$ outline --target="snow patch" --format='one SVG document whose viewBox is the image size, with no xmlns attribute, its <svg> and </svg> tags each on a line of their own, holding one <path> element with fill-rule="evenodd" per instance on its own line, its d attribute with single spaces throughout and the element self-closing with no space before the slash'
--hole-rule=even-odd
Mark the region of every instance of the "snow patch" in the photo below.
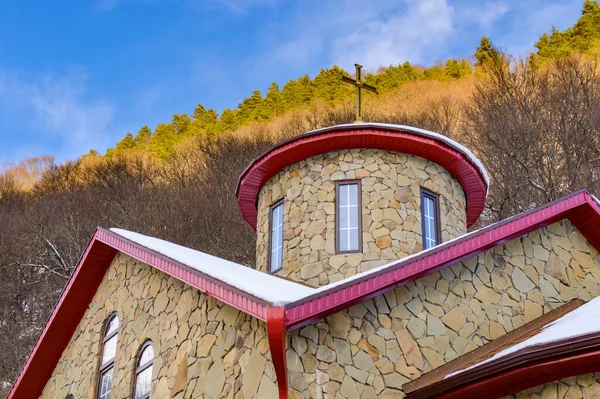
<svg viewBox="0 0 600 399">
<path fill-rule="evenodd" d="M 291 302 L 314 293 L 315 289 L 276 277 L 272 275 L 258 271 L 249 267 L 198 251 L 166 241 L 121 229 L 112 228 L 111 231 L 127 239 L 205 274 L 256 297 L 275 304 Z"/>
<path fill-rule="evenodd" d="M 516 352 L 522 349 L 582 336 L 593 333 L 600 332 L 600 296 L 585 304 L 554 321 L 544 326 L 538 334 L 498 353 L 492 357 L 476 364 L 461 370 L 456 371 L 445 376 L 444 379 L 450 378 L 456 375 L 460 374 Z"/>
<path fill-rule="evenodd" d="M 476 236 L 480 229 L 455 238 L 428 249 L 390 262 L 339 281 L 317 288 L 313 288 L 274 276 L 243 265 L 163 240 L 118 228 L 110 228 L 111 231 L 127 239 L 210 276 L 256 297 L 280 306 L 298 301 L 313 295 L 333 291 L 340 285 L 356 281 L 398 265 L 399 262 L 406 262 L 418 256 L 427 255 L 438 250 L 438 245 L 446 245 L 469 236 Z"/>
</svg>

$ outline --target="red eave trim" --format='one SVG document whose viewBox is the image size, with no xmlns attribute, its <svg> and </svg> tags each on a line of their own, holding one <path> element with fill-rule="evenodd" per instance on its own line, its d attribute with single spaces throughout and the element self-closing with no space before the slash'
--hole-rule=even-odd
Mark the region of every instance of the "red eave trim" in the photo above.
<svg viewBox="0 0 600 399">
<path fill-rule="evenodd" d="M 260 189 L 273 176 L 287 166 L 316 155 L 336 150 L 358 148 L 371 148 L 413 154 L 430 160 L 442 166 L 458 180 L 462 186 L 467 199 L 466 220 L 468 227 L 475 222 L 483 210 L 487 193 L 487 183 L 480 171 L 467 156 L 443 141 L 421 134 L 417 130 L 413 131 L 406 127 L 395 128 L 365 124 L 365 126 L 340 126 L 305 134 L 283 142 L 258 158 L 242 173 L 236 191 L 239 206 L 243 217 L 256 230 L 257 216 L 256 203 Z"/>
<path fill-rule="evenodd" d="M 272 304 L 252 296 L 189 267 L 122 237 L 117 234 L 102 228 L 97 228 L 54 308 L 28 359 L 19 374 L 9 394 L 9 399 L 27 399 L 39 397 L 97 290 L 107 270 L 118 251 L 122 252 L 172 276 L 177 279 L 204 292 L 237 309 L 253 316 L 263 321 L 267 321 L 267 311 Z"/>
<path fill-rule="evenodd" d="M 467 384 L 450 392 L 442 393 L 434 397 L 438 399 L 460 399 L 499 398 L 538 386 L 565 378 L 600 371 L 600 349 L 596 346 L 592 349 L 562 353 L 554 358 L 538 360 L 534 359 L 524 359 L 520 365 L 502 373 L 491 375 L 478 381 Z"/>
<path fill-rule="evenodd" d="M 597 245 L 599 240 L 597 232 L 600 231 L 600 208 L 586 190 L 580 190 L 542 207 L 518 215 L 469 234 L 401 261 L 377 273 L 368 274 L 364 277 L 352 280 L 285 306 L 286 310 L 288 329 L 296 329 L 336 312 L 354 305 L 430 274 L 440 269 L 454 264 L 496 246 L 566 218 L 570 219 L 578 229 L 593 245 Z"/>
<path fill-rule="evenodd" d="M 97 239 L 116 249 L 157 269 L 225 303 L 263 321 L 267 321 L 267 309 L 271 304 L 214 278 L 152 250 L 140 245 L 106 229 L 98 228 Z"/>
</svg>

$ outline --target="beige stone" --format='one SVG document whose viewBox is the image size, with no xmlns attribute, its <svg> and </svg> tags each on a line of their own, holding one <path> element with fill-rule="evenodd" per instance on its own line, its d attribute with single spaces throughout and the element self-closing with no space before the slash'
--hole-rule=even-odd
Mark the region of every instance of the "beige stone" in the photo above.
<svg viewBox="0 0 600 399">
<path fill-rule="evenodd" d="M 216 340 L 216 336 L 208 334 L 208 335 L 203 336 L 198 343 L 196 354 L 199 357 L 207 357 L 210 353 L 210 351 Z"/>
<path fill-rule="evenodd" d="M 466 316 L 459 307 L 454 307 L 451 311 L 441 318 L 442 322 L 448 326 L 448 327 L 457 332 L 462 328 L 466 320 Z"/>
<path fill-rule="evenodd" d="M 217 399 L 222 391 L 223 386 L 225 382 L 225 375 L 224 371 L 223 362 L 219 359 L 213 364 L 206 375 L 205 380 L 208 382 L 204 384 L 204 392 L 207 397 L 213 399 Z"/>
<path fill-rule="evenodd" d="M 243 378 L 242 392 L 244 398 L 252 398 L 258 390 L 259 384 L 264 372 L 266 364 L 266 360 L 257 350 L 253 350 L 250 355 L 248 363 L 249 367 L 245 371 Z"/>
<path fill-rule="evenodd" d="M 408 365 L 413 365 L 419 369 L 423 369 L 423 360 L 418 345 L 411 336 L 407 330 L 404 329 L 397 331 L 395 333 L 399 345 L 403 353 L 405 358 Z"/>
<path fill-rule="evenodd" d="M 352 149 L 321 154 L 288 166 L 274 176 L 261 187 L 258 199 L 256 261 L 258 270 L 267 271 L 269 228 L 269 210 L 275 198 L 284 198 L 284 222 L 283 242 L 285 262 L 279 275 L 313 285 L 322 286 L 403 257 L 421 250 L 420 195 L 418 187 L 422 185 L 438 193 L 445 201 L 440 201 L 442 234 L 445 240 L 456 237 L 466 231 L 466 199 L 460 182 L 443 168 L 417 156 L 373 149 Z M 360 179 L 362 187 L 363 243 L 363 254 L 341 255 L 335 253 L 335 180 Z"/>
<path fill-rule="evenodd" d="M 347 338 L 349 331 L 351 326 L 352 320 L 346 312 L 339 312 L 327 318 L 327 322 L 330 328 L 330 334 L 334 337 L 345 339 Z"/>
</svg>

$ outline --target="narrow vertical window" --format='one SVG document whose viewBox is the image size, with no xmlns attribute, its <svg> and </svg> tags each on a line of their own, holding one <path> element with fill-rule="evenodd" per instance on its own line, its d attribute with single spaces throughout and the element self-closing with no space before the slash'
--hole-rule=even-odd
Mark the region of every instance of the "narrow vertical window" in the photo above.
<svg viewBox="0 0 600 399">
<path fill-rule="evenodd" d="M 97 395 L 98 399 L 109 399 L 112 386 L 112 382 L 114 371 L 114 362 L 116 354 L 118 334 L 119 320 L 117 315 L 111 315 L 106 324 L 102 342 L 102 346 L 99 377 Z"/>
<path fill-rule="evenodd" d="M 437 245 L 441 242 L 440 221 L 439 196 L 425 189 L 421 189 L 421 204 L 422 226 L 423 249 L 428 249 Z"/>
<path fill-rule="evenodd" d="M 269 269 L 270 273 L 274 273 L 282 268 L 283 229 L 283 208 L 284 202 L 282 200 L 272 205 L 270 212 L 270 227 L 269 250 Z"/>
<path fill-rule="evenodd" d="M 340 182 L 336 183 L 336 241 L 337 253 L 349 253 L 362 251 L 361 222 L 361 192 L 360 181 L 353 181 L 349 182 Z"/>
<path fill-rule="evenodd" d="M 134 385 L 134 399 L 148 399 L 150 396 L 150 390 L 152 379 L 152 369 L 154 354 L 152 343 L 148 340 L 141 348 L 137 364 Z"/>
</svg>

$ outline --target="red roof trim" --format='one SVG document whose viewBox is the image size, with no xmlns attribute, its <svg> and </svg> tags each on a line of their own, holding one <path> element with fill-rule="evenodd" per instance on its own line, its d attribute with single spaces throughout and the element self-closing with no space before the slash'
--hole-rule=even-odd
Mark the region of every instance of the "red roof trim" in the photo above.
<svg viewBox="0 0 600 399">
<path fill-rule="evenodd" d="M 361 278 L 350 280 L 293 303 L 285 304 L 288 329 L 294 329 L 304 326 L 331 314 L 416 280 L 443 268 L 457 263 L 491 248 L 568 217 L 578 229 L 596 248 L 600 248 L 600 238 L 597 233 L 600 229 L 600 208 L 587 191 L 580 190 L 542 207 L 520 214 L 477 231 L 465 235 L 459 238 L 411 257 L 399 260 L 396 264 L 376 273 L 368 274 Z"/>
<path fill-rule="evenodd" d="M 26 399 L 38 397 L 42 392 L 55 367 L 89 305 L 116 253 L 120 251 L 164 272 L 193 287 L 263 321 L 267 320 L 267 311 L 271 304 L 252 296 L 189 267 L 133 242 L 103 228 L 97 228 L 53 310 L 43 330 L 12 388 L 8 399 Z"/>
<path fill-rule="evenodd" d="M 406 127 L 366 125 L 336 126 L 305 134 L 283 142 L 256 159 L 240 176 L 236 192 L 242 216 L 256 230 L 257 216 L 256 203 L 260 189 L 273 176 L 287 166 L 316 155 L 336 150 L 358 148 L 372 148 L 412 154 L 426 158 L 442 166 L 458 180 L 464 189 L 467 201 L 467 226 L 472 225 L 483 211 L 488 188 L 485 178 L 480 170 L 467 156 L 443 141 L 420 133 L 418 129 L 412 130 Z"/>
<path fill-rule="evenodd" d="M 404 260 L 400 260 L 393 266 L 379 272 L 348 281 L 299 301 L 285 305 L 281 317 L 281 324 L 289 330 L 295 329 L 333 313 L 388 291 L 510 240 L 563 219 L 568 218 L 595 247 L 600 249 L 600 207 L 586 190 L 582 190 L 547 205 L 505 220 Z M 54 309 L 32 352 L 20 373 L 9 395 L 10 399 L 26 399 L 39 396 L 95 293 L 116 253 L 120 251 L 161 270 L 236 308 L 265 321 L 270 305 L 232 287 L 104 229 L 98 227 Z"/>
<path fill-rule="evenodd" d="M 514 354 L 510 360 L 513 364 L 503 370 L 488 373 L 485 366 L 483 371 L 476 370 L 480 377 L 448 392 L 440 392 L 433 397 L 440 399 L 476 399 L 484 397 L 492 399 L 501 397 L 565 378 L 590 373 L 597 372 L 600 361 L 600 347 L 598 335 L 596 332 L 590 336 L 556 342 L 540 348 L 527 348 Z"/>
</svg>

